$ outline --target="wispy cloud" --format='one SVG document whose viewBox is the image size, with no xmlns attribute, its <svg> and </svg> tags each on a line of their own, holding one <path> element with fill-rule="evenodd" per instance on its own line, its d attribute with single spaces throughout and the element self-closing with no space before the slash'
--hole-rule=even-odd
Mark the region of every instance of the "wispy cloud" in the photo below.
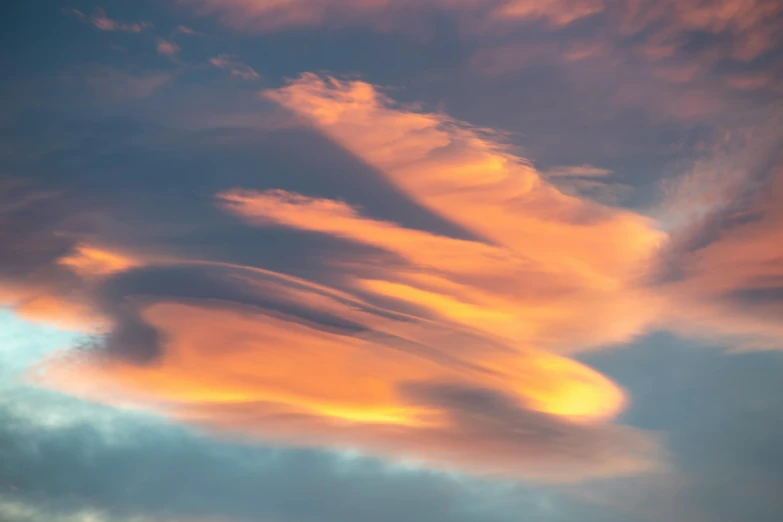
<svg viewBox="0 0 783 522">
<path fill-rule="evenodd" d="M 180 34 L 191 35 L 195 35 L 199 34 L 193 29 L 187 26 L 182 25 L 178 25 L 174 30 L 175 33 Z"/>
<path fill-rule="evenodd" d="M 779 92 L 780 75 L 764 63 L 775 63 L 773 56 L 783 45 L 779 26 L 783 11 L 780 2 L 765 0 L 724 0 L 705 4 L 697 0 L 651 0 L 627 2 L 607 2 L 603 0 L 510 1 L 480 0 L 457 1 L 453 0 L 415 1 L 296 0 L 282 3 L 265 0 L 183 0 L 199 14 L 214 16 L 231 29 L 249 32 L 270 32 L 320 28 L 369 27 L 381 33 L 428 35 L 432 39 L 437 32 L 433 11 L 449 21 L 463 41 L 463 50 L 477 75 L 507 76 L 533 68 L 557 68 L 571 83 L 577 97 L 586 86 L 601 83 L 607 95 L 602 101 L 619 113 L 642 108 L 653 119 L 679 120 L 691 123 L 709 121 L 725 110 L 738 110 L 743 104 L 736 99 L 751 91 Z M 536 30 L 525 37 L 530 26 Z M 579 26 L 592 27 L 587 33 Z"/>
<path fill-rule="evenodd" d="M 704 216 L 693 221 L 677 235 L 663 258 L 665 289 L 673 293 L 673 299 L 687 305 L 672 318 L 678 329 L 688 334 L 704 336 L 716 341 L 729 338 L 735 347 L 752 349 L 783 348 L 783 328 L 777 319 L 783 311 L 783 215 L 777 202 L 783 195 L 783 168 L 776 162 L 762 180 L 750 180 L 724 192 L 726 198 L 714 203 Z"/>
<path fill-rule="evenodd" d="M 87 23 L 102 31 L 112 32 L 119 31 L 117 32 L 140 33 L 153 26 L 150 22 L 137 22 L 129 23 L 110 18 L 102 8 L 96 8 L 93 12 L 93 14 L 89 16 L 78 10 L 73 8 L 67 8 L 62 11 L 66 14 L 72 16 L 85 23 Z"/>
<path fill-rule="evenodd" d="M 544 20 L 554 28 L 561 28 L 577 21 L 600 15 L 627 34 L 646 34 L 643 39 L 650 55 L 662 56 L 674 54 L 680 44 L 678 40 L 689 33 L 700 32 L 722 36 L 731 56 L 739 60 L 750 60 L 774 47 L 780 40 L 775 23 L 782 10 L 777 2 L 765 0 L 723 0 L 707 4 L 697 1 L 658 0 L 615 4 L 604 0 L 508 0 L 500 2 L 493 0 L 435 0 L 426 4 L 413 1 L 394 2 L 389 0 L 366 2 L 354 0 L 293 0 L 282 3 L 266 0 L 182 0 L 192 5 L 201 13 L 215 15 L 234 28 L 249 30 L 272 30 L 324 24 L 370 24 L 384 26 L 391 22 L 400 24 L 430 8 L 452 13 L 463 20 L 462 29 L 469 31 L 486 31 L 500 27 L 507 28 L 533 20 Z"/>
<path fill-rule="evenodd" d="M 367 3 L 353 0 L 294 0 L 283 3 L 260 0 L 229 0 L 224 2 L 213 0 L 186 0 L 182 2 L 195 6 L 200 12 L 217 15 L 225 22 L 236 28 L 251 30 L 273 30 L 291 27 L 312 26 L 327 23 L 339 25 L 361 23 L 383 24 L 390 20 L 403 21 L 407 15 L 420 13 L 428 7 L 418 2 L 407 0 L 400 2 L 381 0 Z M 544 20 L 556 26 L 563 26 L 600 12 L 605 8 L 602 0 L 551 0 L 543 2 L 528 0 L 512 0 L 501 2 L 490 0 L 434 0 L 430 6 L 448 11 L 455 11 L 474 16 L 470 26 L 490 26 L 508 21 Z"/>
<path fill-rule="evenodd" d="M 230 75 L 241 79 L 250 81 L 259 79 L 260 75 L 250 66 L 228 55 L 223 54 L 210 59 L 210 64 L 218 68 L 228 71 Z"/>
<path fill-rule="evenodd" d="M 156 43 L 156 48 L 159 53 L 166 56 L 173 57 L 177 55 L 180 51 L 180 47 L 175 43 L 169 40 L 159 38 Z"/>
</svg>

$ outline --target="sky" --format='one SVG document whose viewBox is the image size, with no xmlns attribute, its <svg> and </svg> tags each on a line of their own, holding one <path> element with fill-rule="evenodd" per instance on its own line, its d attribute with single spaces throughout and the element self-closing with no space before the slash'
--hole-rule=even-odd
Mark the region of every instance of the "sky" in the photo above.
<svg viewBox="0 0 783 522">
<path fill-rule="evenodd" d="M 778 522 L 783 515 L 783 182 L 783 6 L 773 0 L 44 0 L 4 3 L 0 10 L 0 349 L 0 521 L 22 522 Z"/>
</svg>

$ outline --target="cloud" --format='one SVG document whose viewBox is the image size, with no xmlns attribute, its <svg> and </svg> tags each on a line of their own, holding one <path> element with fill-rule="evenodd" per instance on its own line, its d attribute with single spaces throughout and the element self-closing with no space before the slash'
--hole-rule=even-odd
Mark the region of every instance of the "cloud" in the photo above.
<svg viewBox="0 0 783 522">
<path fill-rule="evenodd" d="M 780 39 L 776 26 L 783 11 L 775 0 L 722 0 L 705 4 L 697 0 L 677 1 L 672 0 L 634 1 L 616 4 L 602 0 L 467 0 L 437 0 L 426 2 L 377 0 L 369 2 L 353 0 L 294 0 L 281 3 L 267 0 L 180 0 L 202 14 L 215 15 L 228 25 L 236 29 L 268 31 L 322 25 L 372 25 L 379 29 L 403 28 L 411 19 L 437 10 L 455 15 L 463 32 L 489 34 L 501 27 L 505 33 L 531 21 L 545 21 L 553 30 L 560 30 L 575 22 L 597 18 L 602 29 L 617 27 L 616 36 L 631 36 L 640 39 L 648 57 L 669 57 L 687 40 L 697 33 L 720 36 L 716 46 L 738 61 L 750 61 L 779 45 Z"/>
<path fill-rule="evenodd" d="M 607 300 L 610 296 L 587 283 L 581 286 L 574 273 L 560 272 L 547 265 L 537 265 L 532 255 L 533 242 L 525 253 L 476 241 L 460 240 L 402 228 L 394 224 L 364 218 L 343 203 L 273 191 L 265 193 L 232 192 L 222 195 L 221 200 L 227 208 L 257 224 L 277 224 L 325 233 L 368 244 L 391 252 L 410 263 L 410 267 L 394 266 L 385 271 L 379 267 L 373 278 L 361 279 L 353 283 L 354 289 L 428 309 L 429 314 L 481 332 L 488 337 L 519 345 L 531 344 L 573 350 L 580 341 L 584 347 L 613 341 L 601 336 L 610 334 L 605 327 L 595 330 L 596 339 L 586 338 L 596 318 L 590 318 L 590 327 L 584 324 L 584 313 L 581 309 L 568 313 L 571 301 L 578 293 L 586 302 L 594 291 Z"/>
<path fill-rule="evenodd" d="M 7 404 L 0 405 L 0 438 L 3 442 L 3 467 L 0 471 L 0 514 L 7 522 L 36 522 L 43 520 L 58 522 L 255 522 L 261 520 L 292 522 L 360 522 L 370 518 L 384 522 L 422 518 L 436 522 L 510 522 L 518 512 L 538 514 L 556 522 L 571 520 L 575 516 L 604 521 L 612 515 L 596 513 L 589 504 L 537 488 L 467 479 L 418 468 L 388 465 L 372 459 L 314 450 L 267 448 L 239 443 L 220 442 L 182 428 L 124 414 L 114 414 L 108 431 L 93 417 L 71 420 L 66 411 L 80 408 L 77 402 L 69 399 L 59 406 L 68 422 L 61 425 L 42 424 L 41 419 L 53 406 L 39 397 L 29 403 L 39 406 L 26 411 Z M 14 491 L 5 487 L 13 483 Z"/>
<path fill-rule="evenodd" d="M 770 87 L 775 89 L 780 93 L 780 81 L 779 74 L 775 71 L 753 71 L 749 72 L 731 74 L 726 77 L 726 82 L 731 88 L 742 91 L 758 91 Z"/>
<path fill-rule="evenodd" d="M 273 101 L 344 149 L 389 183 L 384 194 L 398 193 L 450 226 L 431 220 L 413 220 L 397 207 L 384 219 L 346 201 L 289 190 L 253 188 L 257 175 L 192 178 L 190 182 L 211 187 L 208 201 L 186 200 L 191 209 L 146 204 L 148 186 L 117 188 L 127 208 L 138 203 L 145 211 L 142 237 L 173 219 L 193 231 L 220 226 L 219 241 L 206 241 L 199 257 L 176 248 L 176 233 L 152 248 L 120 242 L 77 234 L 44 261 L 82 285 L 75 301 L 98 315 L 96 346 L 64 361 L 56 358 L 46 365 L 48 384 L 101 401 L 137 404 L 228 433 L 252 433 L 264 439 L 297 445 L 357 447 L 372 454 L 426 462 L 444 468 L 549 480 L 634 472 L 655 468 L 660 453 L 650 435 L 612 424 L 627 400 L 622 390 L 604 376 L 561 354 L 626 341 L 664 323 L 669 295 L 647 285 L 646 276 L 666 237 L 649 218 L 563 193 L 546 176 L 511 151 L 495 133 L 394 102 L 370 84 L 306 75 L 280 88 L 262 92 L 262 99 Z M 345 245 L 325 255 L 317 251 L 301 257 L 312 266 L 297 277 L 283 273 L 296 267 L 282 254 L 272 270 L 251 246 L 272 231 L 303 241 Z M 605 175 L 592 167 L 569 168 L 570 175 Z M 481 402 L 487 415 L 477 417 L 473 401 Z M 137 222 L 125 215 L 119 222 Z"/>
<path fill-rule="evenodd" d="M 560 353 L 627 341 L 646 328 L 656 304 L 654 295 L 636 283 L 639 271 L 661 238 L 647 218 L 562 194 L 524 160 L 513 155 L 491 132 L 394 104 L 370 85 L 308 76 L 263 96 L 298 111 L 298 117 L 350 153 L 361 169 L 355 179 L 345 178 L 358 200 L 375 192 L 366 212 L 337 199 L 343 188 L 326 198 L 259 188 L 257 171 L 222 176 L 174 167 L 151 201 L 149 179 L 127 178 L 94 194 L 92 212 L 103 217 L 85 231 L 69 230 L 64 248 L 46 258 L 56 277 L 39 285 L 93 312 L 95 343 L 46 363 L 45 383 L 101 401 L 150 407 L 183 420 L 288 444 L 354 447 L 393 459 L 412 459 L 448 469 L 555 480 L 648 470 L 660 464 L 659 450 L 653 437 L 610 422 L 625 406 L 625 394 L 607 378 Z M 479 418 L 466 402 L 447 400 L 426 390 L 464 390 L 504 405 Z M 311 172 L 329 172 L 315 141 L 309 152 Z M 291 144 L 279 142 L 262 156 L 268 166 Z M 183 187 L 195 187 L 209 199 L 182 197 Z M 81 179 L 101 181 L 104 172 L 88 170 Z M 283 134 L 296 139 L 296 152 L 306 143 L 306 134 Z M 62 282 L 71 280 L 74 290 L 64 295 Z M 294 154 L 285 168 L 298 172 Z M 322 185 L 326 195 L 339 176 Z M 380 176 L 374 187 L 363 176 Z M 291 175 L 280 175 L 279 182 L 291 184 Z M 257 135 L 253 150 L 266 147 Z"/>
<path fill-rule="evenodd" d="M 247 81 L 257 80 L 261 77 L 253 68 L 227 55 L 220 55 L 210 59 L 210 64 L 221 69 L 227 70 L 231 75 Z"/>
<path fill-rule="evenodd" d="M 194 35 L 199 34 L 193 29 L 187 26 L 182 25 L 178 25 L 174 30 L 176 34 Z"/>
<path fill-rule="evenodd" d="M 564 296 L 563 305 L 578 292 L 582 305 L 595 299 L 595 307 L 608 306 L 598 315 L 608 321 L 596 329 L 595 335 L 577 327 L 571 339 L 568 335 L 570 328 L 561 323 L 554 330 L 562 332 L 561 345 L 563 349 L 622 341 L 640 331 L 654 307 L 654 300 L 634 290 L 634 280 L 641 275 L 646 262 L 663 240 L 663 236 L 650 221 L 640 215 L 599 205 L 564 194 L 548 183 L 526 162 L 512 155 L 496 142 L 482 137 L 481 132 L 460 125 L 440 115 L 418 113 L 395 107 L 370 85 L 359 82 L 342 82 L 305 75 L 297 82 L 266 95 L 308 119 L 339 143 L 378 168 L 414 200 L 490 242 L 495 243 L 523 261 L 525 271 L 513 270 L 499 286 L 508 290 L 518 287 L 520 296 L 529 295 L 531 311 L 536 308 L 537 287 L 542 299 L 538 304 L 556 302 L 558 294 Z M 623 301 L 621 317 L 611 315 L 611 289 L 618 289 L 617 297 Z M 563 310 L 549 317 L 573 318 L 574 327 L 584 308 L 571 315 Z M 531 342 L 541 342 L 555 333 L 542 333 L 538 339 L 526 339 Z M 542 309 L 533 316 L 544 317 L 549 315 Z"/>
<path fill-rule="evenodd" d="M 159 53 L 168 56 L 174 56 L 178 54 L 180 50 L 179 46 L 171 41 L 160 38 L 156 43 L 156 48 Z"/>
<path fill-rule="evenodd" d="M 548 170 L 545 174 L 550 177 L 580 177 L 589 178 L 604 177 L 613 174 L 611 170 L 606 169 L 589 165 L 573 165 L 559 167 Z"/>
<path fill-rule="evenodd" d="M 368 23 L 382 27 L 391 22 L 396 25 L 406 19 L 405 14 L 418 15 L 433 9 L 463 11 L 467 17 L 473 16 L 472 25 L 491 26 L 509 21 L 514 22 L 542 19 L 556 26 L 562 26 L 600 12 L 603 8 L 603 0 L 549 0 L 545 1 L 521 0 L 508 0 L 500 2 L 493 0 L 435 0 L 426 5 L 410 0 L 395 2 L 388 0 L 376 0 L 369 2 L 359 2 L 351 0 L 295 0 L 282 3 L 265 0 L 230 0 L 221 2 L 213 0 L 182 0 L 182 4 L 191 5 L 200 13 L 217 15 L 226 23 L 238 29 L 267 31 L 297 27 L 310 27 L 326 23 L 342 25 Z"/>
<path fill-rule="evenodd" d="M 662 260 L 664 283 L 662 290 L 673 294 L 672 298 L 683 304 L 683 309 L 673 321 L 678 329 L 693 335 L 703 335 L 713 339 L 734 338 L 736 347 L 757 348 L 783 348 L 783 330 L 778 319 L 783 311 L 783 301 L 780 290 L 783 285 L 783 217 L 778 201 L 783 195 L 783 170 L 778 159 L 774 160 L 757 175 L 726 185 L 710 200 L 703 215 L 675 235 L 668 249 L 664 250 Z"/>
<path fill-rule="evenodd" d="M 778 65 L 783 41 L 777 28 L 783 18 L 781 3 L 773 0 L 723 0 L 715 2 L 659 0 L 608 2 L 601 0 L 530 1 L 496 0 L 375 1 L 335 0 L 274 2 L 264 0 L 183 0 L 183 4 L 201 15 L 216 17 L 232 30 L 255 32 L 312 31 L 350 27 L 368 28 L 379 34 L 375 38 L 365 35 L 371 43 L 394 37 L 433 55 L 431 71 L 407 70 L 405 75 L 443 79 L 438 100 L 460 108 L 462 119 L 502 122 L 506 128 L 535 136 L 543 130 L 531 120 L 555 121 L 551 114 L 556 112 L 569 121 L 585 119 L 572 127 L 619 124 L 613 144 L 617 155 L 627 158 L 628 148 L 621 145 L 644 129 L 662 127 L 657 136 L 666 134 L 674 142 L 673 125 L 686 134 L 689 126 L 712 125 L 725 114 L 764 104 L 757 92 L 779 97 Z M 459 40 L 457 68 L 465 71 L 457 89 L 449 79 L 451 66 L 440 71 L 437 42 L 444 27 Z M 627 203 L 627 188 L 591 186 L 572 189 L 611 203 Z M 460 98 L 477 100 L 487 92 L 500 97 L 524 88 L 532 104 L 512 98 L 503 104 L 483 104 L 480 110 Z M 581 132 L 576 143 L 566 149 L 586 148 L 591 157 L 576 160 L 594 162 L 596 151 L 608 148 L 599 134 L 588 141 L 602 141 L 591 148 Z M 560 125 L 552 138 L 555 161 L 563 161 L 561 149 L 564 130 Z M 645 125 L 624 125 L 636 111 L 644 111 Z M 651 155 L 648 135 L 630 144 Z M 456 99 L 442 100 L 457 91 Z"/>
<path fill-rule="evenodd" d="M 340 303 L 340 296 L 308 291 L 304 281 L 291 288 L 280 276 L 259 279 L 234 273 L 234 295 L 200 291 L 199 301 L 183 295 L 174 299 L 170 289 L 161 288 L 162 298 L 138 289 L 148 303 L 131 323 L 127 318 L 114 333 L 144 325 L 157 335 L 161 352 L 152 364 L 134 364 L 122 358 L 54 359 L 44 370 L 45 383 L 76 394 L 111 403 L 144 405 L 178 418 L 229 433 L 257 436 L 289 445 L 350 447 L 374 454 L 425 462 L 442 468 L 558 481 L 597 474 L 634 472 L 655 465 L 656 446 L 644 434 L 606 424 L 601 419 L 611 415 L 622 403 L 622 393 L 603 377 L 570 360 L 541 352 L 509 353 L 480 339 L 440 325 L 370 313 L 374 308 L 355 301 Z M 425 392 L 431 388 L 489 397 L 506 405 L 476 417 L 469 402 L 439 402 Z M 124 338 L 113 349 L 128 355 L 138 337 Z M 462 349 L 446 351 L 453 342 Z M 358 331 L 346 320 L 362 326 Z M 229 343 L 230 351 L 219 349 Z"/>
<path fill-rule="evenodd" d="M 515 155 L 494 132 L 394 102 L 368 83 L 306 75 L 280 88 L 263 92 L 261 97 L 290 111 L 300 126 L 311 128 L 354 158 L 342 168 L 360 173 L 344 186 L 360 186 L 363 177 L 378 176 L 378 204 L 364 208 L 340 199 L 351 192 L 334 189 L 334 183 L 290 185 L 302 159 L 297 152 L 281 164 L 275 158 L 291 144 L 253 139 L 268 170 L 291 169 L 260 181 L 257 171 L 198 174 L 199 150 L 190 169 L 170 168 L 171 175 L 150 200 L 148 180 L 123 179 L 100 209 L 109 227 L 71 233 L 61 249 L 44 257 L 44 265 L 56 267 L 57 297 L 63 280 L 74 281 L 76 300 L 98 316 L 96 344 L 46 362 L 43 383 L 99 401 L 140 406 L 235 436 L 245 434 L 287 445 L 349 447 L 393 459 L 409 459 L 446 469 L 557 481 L 649 471 L 661 465 L 661 451 L 652 435 L 612 423 L 628 400 L 620 386 L 563 353 L 626 342 L 663 323 L 668 296 L 647 284 L 650 265 L 667 238 L 650 218 L 563 193 L 526 160 Z M 287 131 L 299 150 L 307 142 L 313 172 L 330 172 L 313 138 Z M 382 205 L 387 198 L 407 200 L 409 207 Z M 321 245 L 311 250 L 290 250 L 291 244 Z M 183 187 L 197 187 L 198 197 L 182 196 Z M 596 170 L 583 167 L 571 173 L 597 175 Z"/>
<path fill-rule="evenodd" d="M 633 187 L 627 184 L 612 181 L 608 179 L 614 173 L 610 170 L 588 165 L 572 165 L 552 168 L 542 173 L 543 176 L 560 190 L 567 194 L 584 198 L 589 198 L 607 205 L 616 205 L 626 196 L 632 192 Z"/>
<path fill-rule="evenodd" d="M 626 22 L 628 29 L 664 23 L 651 36 L 650 43 L 676 45 L 676 33 L 697 32 L 725 35 L 724 45 L 729 51 L 731 57 L 740 60 L 751 60 L 780 44 L 779 35 L 774 28 L 781 13 L 780 4 L 766 0 L 722 0 L 708 4 L 695 1 L 677 2 L 672 1 L 662 2 L 645 9 L 642 2 L 636 3 L 630 11 L 634 16 L 628 16 Z"/>
<path fill-rule="evenodd" d="M 277 2 L 278 11 L 264 11 L 272 2 L 196 4 L 238 28 L 291 33 L 259 36 L 260 42 L 283 53 L 253 58 L 247 35 L 215 34 L 242 47 L 236 58 L 211 48 L 214 37 L 192 42 L 202 66 L 183 64 L 177 83 L 129 63 L 156 58 L 151 45 L 98 56 L 69 34 L 85 26 L 51 12 L 70 31 L 49 31 L 79 59 L 122 60 L 126 68 L 85 69 L 71 91 L 50 60 L 35 61 L 37 80 L 13 82 L 3 114 L 2 157 L 10 159 L 0 177 L 0 300 L 18 316 L 59 325 L 81 335 L 72 346 L 42 361 L 30 376 L 34 383 L 112 406 L 146 409 L 209 436 L 114 424 L 111 437 L 69 408 L 55 416 L 38 411 L 38 403 L 4 391 L 1 417 L 0 518 L 69 519 L 252 520 L 510 520 L 522 513 L 538 519 L 597 519 L 550 496 L 519 503 L 520 488 L 480 489 L 468 474 L 552 482 L 609 479 L 609 500 L 621 499 L 633 519 L 777 519 L 774 428 L 774 389 L 756 388 L 773 377 L 777 352 L 725 357 L 726 364 L 760 357 L 743 378 L 703 373 L 709 362 L 691 355 L 709 342 L 733 348 L 780 349 L 783 288 L 779 158 L 762 147 L 720 156 L 710 149 L 725 129 L 776 139 L 780 130 L 755 125 L 778 114 L 776 95 L 777 6 L 745 1 L 704 5 L 689 2 L 378 2 Z M 293 71 L 362 69 L 362 77 L 394 88 L 307 74 L 251 99 L 253 82 L 225 82 L 225 77 L 260 79 L 239 57 L 263 71 L 268 86 Z M 654 219 L 635 209 L 649 205 L 660 178 L 687 169 L 694 156 L 703 159 Z M 664 336 L 651 348 L 659 364 L 635 357 L 638 346 L 598 351 L 661 328 L 700 340 L 696 347 Z M 645 479 L 670 461 L 664 442 L 679 470 L 661 498 L 649 499 Z M 301 37 L 324 47 L 293 68 L 287 59 Z M 412 25 L 431 30 L 431 40 L 402 40 Z M 159 34 L 170 44 L 193 33 L 173 27 Z M 334 448 L 357 450 L 387 463 L 331 452 Z M 105 30 L 132 32 L 126 22 L 102 21 Z M 506 127 L 508 135 L 461 122 Z M 600 362 L 628 360 L 626 371 Z M 32 339 L 28 360 L 42 352 Z M 650 503 L 673 508 L 660 516 Z M 514 137 L 526 156 L 506 142 Z"/>
<path fill-rule="evenodd" d="M 125 23 L 108 17 L 102 8 L 96 8 L 92 15 L 88 16 L 76 9 L 72 8 L 68 8 L 63 10 L 65 14 L 72 16 L 85 23 L 87 23 L 102 31 L 113 32 L 117 32 L 140 33 L 153 26 L 150 22 Z"/>
<path fill-rule="evenodd" d="M 143 518 L 133 516 L 118 518 L 101 510 L 85 508 L 68 510 L 67 508 L 56 510 L 19 501 L 8 495 L 0 495 L 0 514 L 6 522 L 36 522 L 42 520 L 47 520 L 53 522 L 108 522 L 112 521 L 123 522 L 163 522 L 163 519 Z M 11 493 L 17 493 L 16 489 L 9 487 Z"/>
<path fill-rule="evenodd" d="M 776 319 L 781 312 L 778 290 L 783 272 L 783 250 L 779 247 L 783 218 L 774 200 L 783 193 L 783 163 L 779 152 L 782 137 L 779 108 L 773 106 L 762 116 L 756 114 L 751 123 L 741 120 L 720 136 L 682 176 L 663 182 L 665 198 L 658 211 L 659 220 L 672 232 L 651 270 L 651 281 L 666 299 L 678 304 L 677 312 L 666 319 L 669 327 L 682 334 L 700 337 L 739 349 L 780 349 L 783 345 L 783 333 Z"/>
<path fill-rule="evenodd" d="M 95 316 L 86 303 L 70 297 L 78 292 L 78 281 L 71 277 L 68 270 L 57 264 L 56 260 L 70 252 L 74 241 L 64 230 L 85 231 L 91 220 L 89 213 L 80 211 L 75 204 L 74 200 L 51 187 L 46 187 L 34 180 L 13 176 L 4 176 L 0 193 L 0 216 L 3 222 L 2 237 L 4 248 L 0 258 L 0 277 L 4 280 L 0 290 L 0 306 L 12 307 L 23 317 L 56 323 L 63 327 L 78 329 L 87 328 L 94 322 Z"/>
</svg>

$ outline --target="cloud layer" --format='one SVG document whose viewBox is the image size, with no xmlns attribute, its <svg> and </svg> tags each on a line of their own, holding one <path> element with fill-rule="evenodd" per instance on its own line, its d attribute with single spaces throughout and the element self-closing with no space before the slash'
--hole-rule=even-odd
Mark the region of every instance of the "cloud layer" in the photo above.
<svg viewBox="0 0 783 522">
<path fill-rule="evenodd" d="M 60 252 L 45 253 L 43 272 L 11 295 L 20 314 L 71 323 L 99 334 L 95 346 L 75 358 L 70 353 L 45 365 L 45 382 L 93 399 L 152 407 L 176 417 L 235 433 L 251 432 L 284 444 L 356 447 L 371 453 L 428 462 L 450 469 L 557 480 L 650 470 L 662 463 L 652 436 L 610 423 L 627 403 L 624 392 L 605 377 L 562 354 L 627 341 L 670 320 L 664 312 L 671 295 L 649 284 L 649 274 L 668 237 L 647 217 L 563 193 L 488 130 L 475 129 L 445 116 L 395 104 L 370 84 L 307 74 L 283 87 L 262 92 L 262 97 L 292 111 L 299 125 L 310 126 L 372 168 L 404 196 L 453 228 L 438 233 L 371 216 L 347 202 L 282 190 L 224 186 L 203 202 L 237 231 L 247 226 L 248 239 L 267 229 L 287 230 L 360 247 L 310 259 L 318 268 L 309 280 L 258 265 L 237 263 L 218 246 L 205 257 L 188 257 L 162 244 L 154 249 L 116 243 L 72 229 Z M 710 270 L 699 270 L 680 291 L 696 302 L 714 303 L 699 280 Z M 740 326 L 738 334 L 754 335 L 754 329 Z"/>
<path fill-rule="evenodd" d="M 72 229 L 62 252 L 49 254 L 38 297 L 15 296 L 18 312 L 48 320 L 67 310 L 100 336 L 96 350 L 49 363 L 45 371 L 49 384 L 104 401 L 141 402 L 183 418 L 238 432 L 250 430 L 288 444 L 337 445 L 480 472 L 557 479 L 635 471 L 655 467 L 658 449 L 650 436 L 610 424 L 626 402 L 623 392 L 604 377 L 575 361 L 556 354 L 630 339 L 644 328 L 656 298 L 638 284 L 643 264 L 662 239 L 648 219 L 564 195 L 486 133 L 437 115 L 397 108 L 370 85 L 308 76 L 263 96 L 287 108 L 297 106 L 298 116 L 379 172 L 406 197 L 453 227 L 454 235 L 428 231 L 365 215 L 346 203 L 288 192 L 225 188 L 206 203 L 234 222 L 233 228 L 282 227 L 358 245 L 361 249 L 314 259 L 319 273 L 310 281 L 258 266 L 235 263 L 217 248 L 206 258 L 191 258 L 165 248 L 154 252 L 96 237 Z"/>
<path fill-rule="evenodd" d="M 58 104 L 64 122 L 56 140 L 22 144 L 9 133 L 14 160 L 0 175 L 0 303 L 26 319 L 51 323 L 84 335 L 79 344 L 42 362 L 32 376 L 38 384 L 111 405 L 144 408 L 224 435 L 280 445 L 355 449 L 390 460 L 413 461 L 444 470 L 558 482 L 639 474 L 667 468 L 667 455 L 657 434 L 625 425 L 633 395 L 584 361 L 599 349 L 629 343 L 660 328 L 734 348 L 781 349 L 783 215 L 778 208 L 783 189 L 776 106 L 760 115 L 752 111 L 776 94 L 779 6 L 772 2 L 637 2 L 567 1 L 299 2 L 182 0 L 178 2 L 244 33 L 221 49 L 175 36 L 205 34 L 178 24 L 168 35 L 154 35 L 159 24 L 120 22 L 98 8 L 91 17 L 72 9 L 65 13 L 100 30 L 89 33 L 138 33 L 161 70 L 93 67 L 82 81 L 101 101 L 100 125 L 82 120 L 85 105 Z M 414 39 L 423 47 L 448 32 L 460 82 L 529 82 L 531 91 L 506 89 L 506 97 L 529 97 L 525 117 L 600 124 L 605 106 L 629 116 L 628 133 L 653 121 L 676 129 L 715 125 L 742 134 L 760 120 L 773 121 L 763 142 L 726 182 L 695 172 L 682 178 L 664 213 L 609 205 L 640 188 L 614 164 L 578 161 L 539 165 L 508 142 L 515 138 L 494 129 L 477 127 L 422 105 L 394 101 L 419 96 L 422 84 L 402 79 L 388 91 L 368 81 L 303 72 L 320 68 L 297 65 L 292 80 L 282 81 L 272 71 L 289 71 L 276 56 L 247 59 L 238 41 L 250 32 L 271 48 L 300 36 L 358 27 L 363 38 Z M 566 99 L 560 112 L 532 111 L 551 76 L 607 103 Z M 205 98 L 241 107 L 234 114 L 213 114 L 201 103 Z M 38 113 L 8 111 L 10 121 L 36 128 Z M 559 162 L 572 146 L 592 147 L 591 135 L 576 145 L 555 135 Z M 485 96 L 498 112 L 512 111 L 511 98 Z M 674 144 L 712 155 L 707 140 Z M 194 86 L 217 68 L 225 71 L 214 84 Z"/>
</svg>

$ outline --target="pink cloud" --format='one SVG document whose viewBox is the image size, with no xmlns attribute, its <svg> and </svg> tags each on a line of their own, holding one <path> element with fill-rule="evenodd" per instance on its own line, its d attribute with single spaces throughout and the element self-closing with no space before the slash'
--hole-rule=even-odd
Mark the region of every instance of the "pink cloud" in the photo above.
<svg viewBox="0 0 783 522">
<path fill-rule="evenodd" d="M 260 75 L 251 67 L 227 55 L 221 55 L 210 59 L 210 64 L 218 68 L 228 71 L 230 75 L 241 79 L 250 81 L 259 79 Z"/>
<path fill-rule="evenodd" d="M 174 56 L 178 54 L 181 48 L 176 44 L 170 41 L 161 38 L 157 40 L 156 47 L 158 53 L 168 56 Z"/>
<path fill-rule="evenodd" d="M 110 32 L 117 32 L 139 33 L 153 26 L 150 22 L 145 22 L 129 23 L 118 21 L 107 16 L 105 11 L 101 8 L 96 8 L 92 15 L 88 16 L 76 9 L 70 8 L 62 10 L 64 13 L 75 17 L 81 21 L 89 24 L 100 30 Z"/>
</svg>

